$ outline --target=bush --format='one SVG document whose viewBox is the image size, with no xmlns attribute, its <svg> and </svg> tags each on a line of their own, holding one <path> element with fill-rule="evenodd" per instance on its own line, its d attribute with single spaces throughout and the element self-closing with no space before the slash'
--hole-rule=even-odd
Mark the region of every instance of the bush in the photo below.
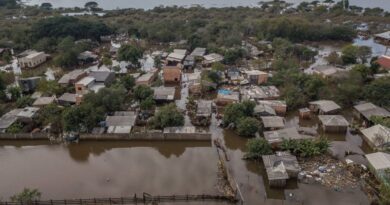
<svg viewBox="0 0 390 205">
<path fill-rule="evenodd" d="M 250 117 L 245 117 L 247 118 L 243 118 L 238 121 L 237 129 L 237 133 L 241 136 L 245 136 L 247 137 L 254 136 L 259 130 L 260 124 L 258 120 L 254 118 Z"/>
<path fill-rule="evenodd" d="M 149 110 L 153 109 L 156 104 L 153 98 L 151 96 L 145 99 L 146 100 L 141 101 L 140 106 L 141 109 L 144 110 Z"/>
<path fill-rule="evenodd" d="M 29 106 L 31 106 L 32 105 L 34 101 L 31 97 L 27 96 L 22 96 L 24 97 L 20 97 L 18 100 L 17 98 L 16 105 L 18 108 L 23 108 Z"/>
<path fill-rule="evenodd" d="M 328 149 L 330 146 L 329 142 L 326 138 L 322 137 L 321 138 L 317 140 L 313 140 L 309 139 L 299 140 L 283 139 L 281 146 L 281 150 L 289 151 L 294 154 L 298 155 L 301 157 L 310 157 L 326 153 Z"/>
<path fill-rule="evenodd" d="M 262 155 L 269 155 L 273 153 L 272 148 L 265 139 L 261 138 L 259 138 L 249 139 L 246 145 L 248 152 L 245 157 L 251 159 L 257 159 L 261 158 Z"/>
<path fill-rule="evenodd" d="M 182 113 L 178 110 L 175 104 L 171 104 L 161 107 L 161 108 L 156 114 L 152 120 L 152 124 L 154 128 L 161 128 L 179 126 L 183 126 L 184 124 L 184 117 Z"/>
<path fill-rule="evenodd" d="M 223 122 L 226 126 L 227 125 L 231 123 L 235 123 L 237 125 L 239 120 L 244 117 L 248 117 L 252 116 L 254 111 L 255 103 L 251 101 L 244 101 L 241 103 L 237 103 L 231 104 L 225 107 L 224 111 Z"/>
<path fill-rule="evenodd" d="M 39 200 L 41 196 L 41 193 L 36 189 L 32 189 L 24 188 L 24 189 L 21 193 L 14 195 L 11 197 L 11 201 L 14 202 L 22 204 L 29 204 L 36 200 Z"/>
</svg>

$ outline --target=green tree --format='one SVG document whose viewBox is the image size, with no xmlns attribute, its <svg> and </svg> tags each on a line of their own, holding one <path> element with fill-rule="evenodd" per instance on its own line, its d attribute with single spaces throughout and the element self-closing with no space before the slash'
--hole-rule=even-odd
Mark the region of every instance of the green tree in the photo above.
<svg viewBox="0 0 390 205">
<path fill-rule="evenodd" d="M 179 126 L 183 126 L 184 124 L 184 116 L 177 108 L 175 104 L 169 104 L 160 108 L 158 112 L 155 115 L 152 120 L 152 123 L 155 128 L 161 128 Z"/>
<path fill-rule="evenodd" d="M 51 10 L 52 8 L 52 4 L 50 3 L 45 2 L 41 4 L 40 7 L 42 9 L 47 10 Z"/>
<path fill-rule="evenodd" d="M 273 153 L 272 148 L 264 138 L 252 138 L 254 139 L 249 139 L 246 145 L 248 152 L 247 152 L 245 157 L 251 159 L 259 159 L 263 156 L 261 155 L 269 155 Z"/>
<path fill-rule="evenodd" d="M 78 54 L 76 51 L 72 50 L 69 51 L 60 53 L 59 55 L 54 58 L 54 63 L 58 66 L 66 68 L 71 68 L 77 65 L 78 65 L 78 61 L 77 56 L 78 58 Z"/>
<path fill-rule="evenodd" d="M 380 78 L 373 81 L 369 84 L 364 87 L 363 91 L 366 98 L 375 104 L 389 109 L 390 107 L 390 91 L 389 93 L 390 87 L 390 78 L 388 77 L 386 78 Z"/>
<path fill-rule="evenodd" d="M 104 112 L 101 107 L 94 107 L 93 105 L 86 103 L 81 104 L 83 105 L 72 107 L 66 108 L 63 113 L 62 117 L 63 127 L 65 131 L 87 132 L 93 128 L 94 127 L 95 127 L 98 122 L 104 119 Z"/>
<path fill-rule="evenodd" d="M 359 47 L 358 48 L 357 57 L 361 60 L 363 64 L 366 63 L 368 58 L 372 55 L 372 51 L 371 47 L 365 46 L 361 46 Z"/>
<path fill-rule="evenodd" d="M 91 1 L 86 3 L 85 2 L 84 8 L 85 6 L 85 9 L 89 10 L 93 10 L 92 11 L 98 8 L 98 3 L 93 1 Z"/>
<path fill-rule="evenodd" d="M 231 48 L 233 49 L 228 49 L 224 54 L 224 62 L 229 65 L 235 64 L 242 58 L 246 57 L 246 53 L 244 49 L 238 48 Z"/>
<path fill-rule="evenodd" d="M 224 110 L 223 121 L 224 125 L 228 125 L 231 123 L 235 123 L 237 126 L 238 120 L 246 116 L 245 111 L 245 107 L 240 103 L 233 103 L 235 104 L 230 104 L 226 106 Z"/>
<path fill-rule="evenodd" d="M 129 75 L 126 75 L 122 77 L 120 81 L 123 86 L 128 90 L 132 90 L 134 88 L 135 84 L 135 78 L 133 76 Z"/>
<path fill-rule="evenodd" d="M 253 136 L 259 131 L 260 125 L 259 121 L 257 119 L 250 117 L 245 117 L 247 118 L 243 118 L 238 121 L 237 129 L 237 133 L 241 136 L 245 136 L 248 137 Z"/>
<path fill-rule="evenodd" d="M 141 101 L 140 106 L 141 109 L 144 110 L 152 110 L 154 108 L 156 104 L 153 98 L 154 97 L 149 96 L 149 97 Z"/>
<path fill-rule="evenodd" d="M 352 64 L 356 63 L 358 57 L 359 51 L 359 47 L 352 45 L 348 45 L 342 48 L 342 55 L 341 57 L 344 64 Z"/>
<path fill-rule="evenodd" d="M 17 99 L 21 97 L 22 93 L 22 91 L 20 87 L 16 86 L 13 86 L 8 88 L 8 93 L 12 94 L 11 95 L 11 99 L 12 101 L 16 101 Z"/>
<path fill-rule="evenodd" d="M 37 122 L 41 124 L 42 126 L 51 125 L 50 128 L 50 132 L 56 134 L 62 133 L 62 116 L 63 108 L 60 107 L 55 104 L 49 104 L 41 109 L 39 112 L 39 116 L 37 120 Z"/>
<path fill-rule="evenodd" d="M 41 79 L 38 84 L 37 89 L 38 91 L 44 93 L 42 94 L 51 95 L 59 95 L 63 93 L 64 92 L 64 88 L 56 81 L 49 81 L 45 79 Z"/>
<path fill-rule="evenodd" d="M 122 109 L 124 105 L 126 96 L 126 90 L 122 87 L 111 87 L 107 88 L 103 88 L 101 89 L 96 93 L 89 93 L 84 96 L 84 103 L 92 105 L 93 107 L 100 108 L 105 112 L 112 112 L 117 111 Z"/>
<path fill-rule="evenodd" d="M 361 75 L 362 74 L 356 71 L 352 70 L 351 70 L 346 78 L 339 79 L 339 80 L 336 92 L 336 97 L 335 97 L 337 101 L 346 106 L 350 106 L 351 105 L 355 102 L 362 97 L 363 79 Z"/>
<path fill-rule="evenodd" d="M 33 104 L 34 100 L 29 96 L 21 96 L 23 97 L 18 98 L 16 102 L 16 106 L 19 108 L 25 108 L 23 107 L 31 106 Z"/>
<path fill-rule="evenodd" d="M 334 51 L 330 53 L 326 58 L 326 60 L 327 60 L 329 64 L 334 65 L 341 65 L 343 62 L 341 58 L 336 51 Z"/>
<path fill-rule="evenodd" d="M 212 65 L 212 70 L 217 71 L 225 71 L 225 67 L 222 63 L 218 62 L 214 63 Z"/>
<path fill-rule="evenodd" d="M 18 122 L 13 123 L 10 127 L 7 128 L 6 132 L 9 133 L 15 134 L 17 133 L 21 133 L 23 131 L 23 127 L 24 127 L 22 123 Z"/>
<path fill-rule="evenodd" d="M 379 124 L 384 126 L 390 128 L 390 118 L 388 118 L 381 116 L 372 116 L 370 117 L 370 121 L 371 121 L 375 124 Z"/>
<path fill-rule="evenodd" d="M 119 48 L 118 53 L 118 60 L 123 61 L 127 61 L 131 62 L 134 66 L 140 66 L 139 59 L 142 58 L 143 54 L 143 49 L 137 46 L 131 45 L 123 45 Z"/>
<path fill-rule="evenodd" d="M 111 66 L 113 62 L 112 61 L 109 57 L 103 57 L 102 62 L 103 64 L 107 66 Z"/>
<path fill-rule="evenodd" d="M 14 202 L 24 204 L 29 204 L 36 200 L 40 200 L 41 194 L 38 189 L 34 189 L 24 188 L 22 192 L 14 195 L 10 198 L 12 202 Z"/>
<path fill-rule="evenodd" d="M 134 92 L 134 98 L 138 100 L 139 101 L 141 101 L 147 99 L 149 97 L 153 96 L 154 92 L 155 91 L 148 86 L 144 85 L 139 85 L 135 87 Z"/>
</svg>

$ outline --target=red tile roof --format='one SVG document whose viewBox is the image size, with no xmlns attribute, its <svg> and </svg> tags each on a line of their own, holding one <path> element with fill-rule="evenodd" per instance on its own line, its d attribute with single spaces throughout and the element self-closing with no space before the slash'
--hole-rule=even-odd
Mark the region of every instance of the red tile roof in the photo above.
<svg viewBox="0 0 390 205">
<path fill-rule="evenodd" d="M 390 69 L 390 56 L 380 56 L 382 57 L 378 58 L 377 62 L 381 67 L 386 69 Z"/>
</svg>

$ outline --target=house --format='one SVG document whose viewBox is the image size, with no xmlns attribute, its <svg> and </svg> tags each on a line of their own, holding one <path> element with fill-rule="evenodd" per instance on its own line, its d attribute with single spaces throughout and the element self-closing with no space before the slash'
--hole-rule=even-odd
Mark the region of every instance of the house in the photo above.
<svg viewBox="0 0 390 205">
<path fill-rule="evenodd" d="M 383 108 L 375 105 L 376 104 L 370 103 L 364 103 L 354 106 L 354 108 L 358 115 L 359 119 L 361 119 L 365 121 L 363 122 L 367 125 L 371 124 L 371 122 L 370 118 L 374 116 L 386 117 L 390 117 L 390 112 Z"/>
<path fill-rule="evenodd" d="M 283 117 L 275 116 L 262 116 L 261 119 L 264 129 L 269 130 L 273 130 L 280 129 L 285 127 L 285 121 Z"/>
<path fill-rule="evenodd" d="M 224 59 L 222 55 L 215 53 L 210 53 L 212 54 L 205 55 L 204 58 L 203 62 L 203 66 L 209 67 L 214 63 L 223 61 L 223 59 Z"/>
<path fill-rule="evenodd" d="M 95 83 L 98 84 L 105 84 L 103 85 L 108 86 L 112 84 L 115 80 L 115 74 L 114 72 L 100 71 L 91 71 L 88 76 L 93 77 L 95 79 Z"/>
<path fill-rule="evenodd" d="M 240 99 L 239 93 L 237 92 L 229 91 L 231 90 L 219 89 L 218 92 L 217 97 L 215 101 L 218 106 L 223 106 L 234 103 L 238 103 Z"/>
<path fill-rule="evenodd" d="M 160 103 L 167 102 L 171 102 L 175 100 L 175 94 L 176 90 L 175 87 L 167 87 L 162 86 L 158 87 L 154 87 L 153 89 L 154 91 L 153 98 L 156 102 Z"/>
<path fill-rule="evenodd" d="M 123 113 L 115 113 L 120 115 L 108 116 L 106 117 L 106 121 L 107 133 L 114 134 L 130 134 L 130 133 L 136 122 L 137 115 L 133 112 L 127 112 Z"/>
<path fill-rule="evenodd" d="M 58 103 L 61 105 L 65 106 L 70 105 L 78 104 L 81 102 L 77 103 L 77 94 L 69 93 L 64 93 L 63 95 L 58 98 Z"/>
<path fill-rule="evenodd" d="M 296 157 L 287 152 L 276 152 L 276 154 L 274 155 L 263 155 L 262 158 L 266 171 L 270 187 L 284 187 L 286 184 L 287 179 L 291 178 L 295 178 L 299 175 L 298 174 L 301 169 L 299 165 L 298 161 Z"/>
<path fill-rule="evenodd" d="M 263 104 L 259 104 L 255 106 L 254 111 L 254 116 L 258 117 L 259 119 L 262 116 L 275 116 L 276 114 L 275 110 L 270 106 L 268 105 Z"/>
<path fill-rule="evenodd" d="M 98 59 L 98 55 L 97 55 L 90 51 L 85 51 L 81 53 L 80 53 L 77 58 L 80 61 L 84 64 L 92 63 L 93 62 L 97 60 Z"/>
<path fill-rule="evenodd" d="M 136 79 L 136 85 L 145 85 L 150 86 L 156 78 L 157 76 L 157 70 L 153 70 L 151 71 L 146 73 L 142 75 Z"/>
<path fill-rule="evenodd" d="M 227 73 L 226 71 L 227 75 L 227 76 L 230 81 L 230 83 L 234 84 L 238 84 L 244 79 L 241 75 L 241 73 L 239 69 L 235 67 L 230 67 L 232 68 L 228 68 Z"/>
<path fill-rule="evenodd" d="M 186 55 L 182 53 L 184 52 L 177 52 L 179 53 L 173 52 L 174 53 L 170 53 L 166 59 L 168 67 L 169 66 L 174 66 L 178 65 L 178 64 L 183 62 L 183 61 L 186 56 Z"/>
<path fill-rule="evenodd" d="M 211 121 L 212 113 L 212 101 L 200 100 L 197 103 L 197 107 L 194 121 L 196 125 L 201 125 L 206 126 L 210 125 Z"/>
<path fill-rule="evenodd" d="M 164 128 L 163 133 L 165 139 L 170 140 L 195 140 L 193 139 L 200 140 L 211 140 L 211 133 L 207 132 L 203 130 L 196 129 L 196 127 L 192 126 L 182 126 L 178 127 L 168 127 Z"/>
<path fill-rule="evenodd" d="M 369 163 L 369 167 L 375 174 L 378 178 L 380 180 L 384 177 L 388 178 L 389 176 L 390 178 L 388 171 L 390 168 L 390 154 L 382 152 L 375 152 L 377 153 L 373 153 L 365 155 Z"/>
<path fill-rule="evenodd" d="M 388 128 L 382 125 L 377 125 L 361 130 L 361 132 L 363 136 L 363 138 L 372 149 L 382 149 L 388 147 L 390 147 L 390 128 Z"/>
<path fill-rule="evenodd" d="M 76 69 L 64 75 L 60 78 L 58 82 L 60 85 L 65 86 L 73 85 L 77 82 L 83 78 L 87 76 L 87 74 L 84 70 L 80 69 Z"/>
<path fill-rule="evenodd" d="M 33 107 L 24 107 L 26 108 L 16 109 L 12 110 L 0 117 L 0 133 L 5 133 L 9 127 L 17 121 L 25 123 L 30 123 L 32 122 L 34 117 L 36 117 L 39 110 L 39 108 Z"/>
<path fill-rule="evenodd" d="M 245 74 L 246 78 L 249 82 L 249 83 L 259 85 L 267 83 L 268 79 L 268 73 L 262 71 L 256 70 L 250 70 L 248 71 L 244 71 L 244 76 Z"/>
<path fill-rule="evenodd" d="M 30 77 L 28 78 L 20 78 L 17 80 L 18 84 L 22 91 L 22 92 L 26 92 L 29 93 L 34 92 L 38 85 L 40 80 L 41 80 L 41 77 Z"/>
<path fill-rule="evenodd" d="M 386 45 L 390 45 L 390 31 L 387 31 L 382 33 L 376 34 L 374 35 L 374 39 L 380 43 Z"/>
<path fill-rule="evenodd" d="M 259 100 L 258 103 L 259 104 L 267 105 L 274 109 L 277 115 L 281 116 L 285 116 L 285 115 L 287 111 L 287 106 L 286 101 L 274 100 Z"/>
<path fill-rule="evenodd" d="M 46 62 L 48 55 L 43 52 L 38 52 L 34 50 L 27 50 L 18 55 L 17 56 L 18 63 L 21 68 L 33 68 L 45 62 Z"/>
<path fill-rule="evenodd" d="M 193 69 L 195 66 L 195 57 L 190 55 L 189 55 L 185 57 L 183 64 L 183 68 L 186 69 Z"/>
<path fill-rule="evenodd" d="M 32 105 L 36 107 L 43 107 L 50 104 L 54 103 L 56 101 L 56 97 L 54 96 L 50 97 L 41 97 L 36 99 Z"/>
<path fill-rule="evenodd" d="M 190 55 L 190 56 L 194 56 L 196 58 L 203 58 L 203 56 L 204 56 L 206 52 L 206 48 L 202 48 L 198 47 L 194 49 Z"/>
<path fill-rule="evenodd" d="M 390 56 L 382 55 L 382 56 L 378 58 L 377 63 L 380 65 L 381 69 L 386 70 L 390 70 Z"/>
<path fill-rule="evenodd" d="M 314 74 L 317 74 L 323 77 L 323 78 L 338 77 L 343 77 L 346 72 L 346 71 L 340 68 L 330 65 L 320 65 L 312 68 Z"/>
<path fill-rule="evenodd" d="M 295 127 L 292 128 L 286 128 L 278 130 L 270 131 L 266 131 L 262 134 L 264 134 L 264 138 L 268 141 L 267 142 L 273 146 L 279 146 L 283 141 L 283 139 L 290 140 L 295 140 L 312 139 L 312 137 L 307 135 L 300 135 Z"/>
<path fill-rule="evenodd" d="M 76 83 L 75 84 L 75 88 L 76 94 L 78 94 L 82 95 L 88 93 L 93 86 L 95 82 L 95 78 L 91 77 L 85 77 Z"/>
<path fill-rule="evenodd" d="M 199 83 L 201 80 L 201 72 L 197 71 L 193 72 L 195 73 L 189 73 L 185 74 L 187 75 L 187 81 L 189 84 L 194 83 Z"/>
<path fill-rule="evenodd" d="M 163 68 L 163 80 L 165 84 L 176 84 L 181 82 L 181 69 L 175 66 L 168 66 Z"/>
<path fill-rule="evenodd" d="M 309 108 L 303 108 L 299 109 L 299 115 L 300 119 L 310 119 L 311 117 L 311 112 Z"/>
<path fill-rule="evenodd" d="M 315 101 L 309 102 L 309 108 L 312 112 L 317 113 L 322 115 L 325 114 L 334 114 L 338 113 L 341 109 L 341 107 L 333 101 L 327 100 L 317 100 L 319 101 Z"/>
<path fill-rule="evenodd" d="M 349 122 L 341 115 L 319 115 L 318 117 L 322 126 L 322 127 L 325 132 L 344 133 L 347 131 L 349 124 Z"/>
<path fill-rule="evenodd" d="M 280 97 L 280 93 L 278 89 L 274 86 L 245 86 L 247 87 L 243 87 L 240 91 L 242 96 L 242 100 L 253 100 L 257 101 L 262 100 L 274 100 Z"/>
</svg>

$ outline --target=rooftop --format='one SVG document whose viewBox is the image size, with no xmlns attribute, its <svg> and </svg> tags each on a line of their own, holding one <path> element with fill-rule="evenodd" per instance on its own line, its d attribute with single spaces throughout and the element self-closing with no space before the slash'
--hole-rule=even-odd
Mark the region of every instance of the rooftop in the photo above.
<svg viewBox="0 0 390 205">
<path fill-rule="evenodd" d="M 76 94 L 70 93 L 65 93 L 57 99 L 60 101 L 68 102 L 75 103 L 76 103 Z"/>
<path fill-rule="evenodd" d="M 375 37 L 384 39 L 389 40 L 390 40 L 390 31 L 387 31 L 382 33 L 376 34 L 375 33 Z"/>
<path fill-rule="evenodd" d="M 384 126 L 380 125 L 377 125 L 361 130 L 362 134 L 366 137 L 366 139 L 370 141 L 375 147 L 379 147 L 384 145 L 390 143 L 390 129 Z"/>
<path fill-rule="evenodd" d="M 382 67 L 388 69 L 390 69 L 390 56 L 388 56 L 382 55 L 382 56 L 378 58 L 377 63 Z"/>
<path fill-rule="evenodd" d="M 198 57 L 202 57 L 204 56 L 206 52 L 206 48 L 200 48 L 198 47 L 194 49 L 190 55 L 193 56 Z"/>
<path fill-rule="evenodd" d="M 175 87 L 167 87 L 161 86 L 159 87 L 155 87 L 153 88 L 154 92 L 154 97 L 152 97 L 156 100 L 174 100 L 176 91 Z"/>
<path fill-rule="evenodd" d="M 212 101 L 200 100 L 197 103 L 197 111 L 196 115 L 199 116 L 210 116 L 212 112 Z"/>
<path fill-rule="evenodd" d="M 349 126 L 349 122 L 341 115 L 319 115 L 318 117 L 322 124 L 326 126 Z"/>
<path fill-rule="evenodd" d="M 242 88 L 240 91 L 243 96 L 243 99 L 248 99 L 260 100 L 267 99 L 278 98 L 280 95 L 278 88 L 277 88 L 274 86 L 250 86 L 248 87 Z"/>
<path fill-rule="evenodd" d="M 222 61 L 224 59 L 222 55 L 215 53 L 210 53 L 212 54 L 205 55 L 204 58 L 205 62 L 208 63 L 212 63 Z"/>
<path fill-rule="evenodd" d="M 77 84 L 81 85 L 86 86 L 94 82 L 95 80 L 95 78 L 91 77 L 84 77 L 84 78 L 77 82 L 76 84 Z"/>
<path fill-rule="evenodd" d="M 56 96 L 51 96 L 53 97 L 42 97 L 38 98 L 34 101 L 33 106 L 42 106 L 50 104 L 54 102 L 56 98 L 54 97 Z"/>
<path fill-rule="evenodd" d="M 119 116 L 107 116 L 106 119 L 106 125 L 107 127 L 114 126 L 131 126 L 131 127 L 135 125 L 136 117 L 135 112 L 133 115 Z"/>
<path fill-rule="evenodd" d="M 385 109 L 375 105 L 376 104 L 370 103 L 365 103 L 354 106 L 354 107 L 357 111 L 363 115 L 366 119 L 370 119 L 370 117 L 375 116 L 390 117 L 390 112 Z"/>
<path fill-rule="evenodd" d="M 317 105 L 320 110 L 326 113 L 331 111 L 335 111 L 336 110 L 341 109 L 341 107 L 333 101 L 329 100 L 320 100 L 316 101 L 313 101 L 308 104 Z"/>
<path fill-rule="evenodd" d="M 380 170 L 389 169 L 390 167 L 390 154 L 389 154 L 382 152 L 375 152 L 377 153 L 373 153 L 365 155 L 367 159 L 371 165 L 375 170 Z"/>
<path fill-rule="evenodd" d="M 81 69 L 78 69 L 74 70 L 64 75 L 59 79 L 58 83 L 63 84 L 68 84 L 70 80 L 76 80 L 79 76 L 84 74 L 85 72 L 85 71 Z"/>
<path fill-rule="evenodd" d="M 271 144 L 276 143 L 280 143 L 285 139 L 301 140 L 302 139 L 309 139 L 313 138 L 305 135 L 300 135 L 295 127 L 292 128 L 287 128 L 279 130 L 272 131 L 268 131 L 264 132 L 264 136 L 267 141 Z"/>
<path fill-rule="evenodd" d="M 300 171 L 300 167 L 299 165 L 296 157 L 287 152 L 276 152 L 276 154 L 274 155 L 266 155 L 262 156 L 263 162 L 267 172 L 268 178 L 270 180 L 283 179 L 287 179 L 294 176 L 288 176 L 288 172 L 296 173 Z"/>
<path fill-rule="evenodd" d="M 105 82 L 110 78 L 116 75 L 115 74 L 114 72 L 100 71 L 93 71 L 89 73 L 89 76 L 95 78 L 95 81 L 98 82 Z"/>
<path fill-rule="evenodd" d="M 265 128 L 283 128 L 285 126 L 285 122 L 283 117 L 275 116 L 264 116 L 262 117 L 261 118 L 262 122 Z"/>
</svg>

